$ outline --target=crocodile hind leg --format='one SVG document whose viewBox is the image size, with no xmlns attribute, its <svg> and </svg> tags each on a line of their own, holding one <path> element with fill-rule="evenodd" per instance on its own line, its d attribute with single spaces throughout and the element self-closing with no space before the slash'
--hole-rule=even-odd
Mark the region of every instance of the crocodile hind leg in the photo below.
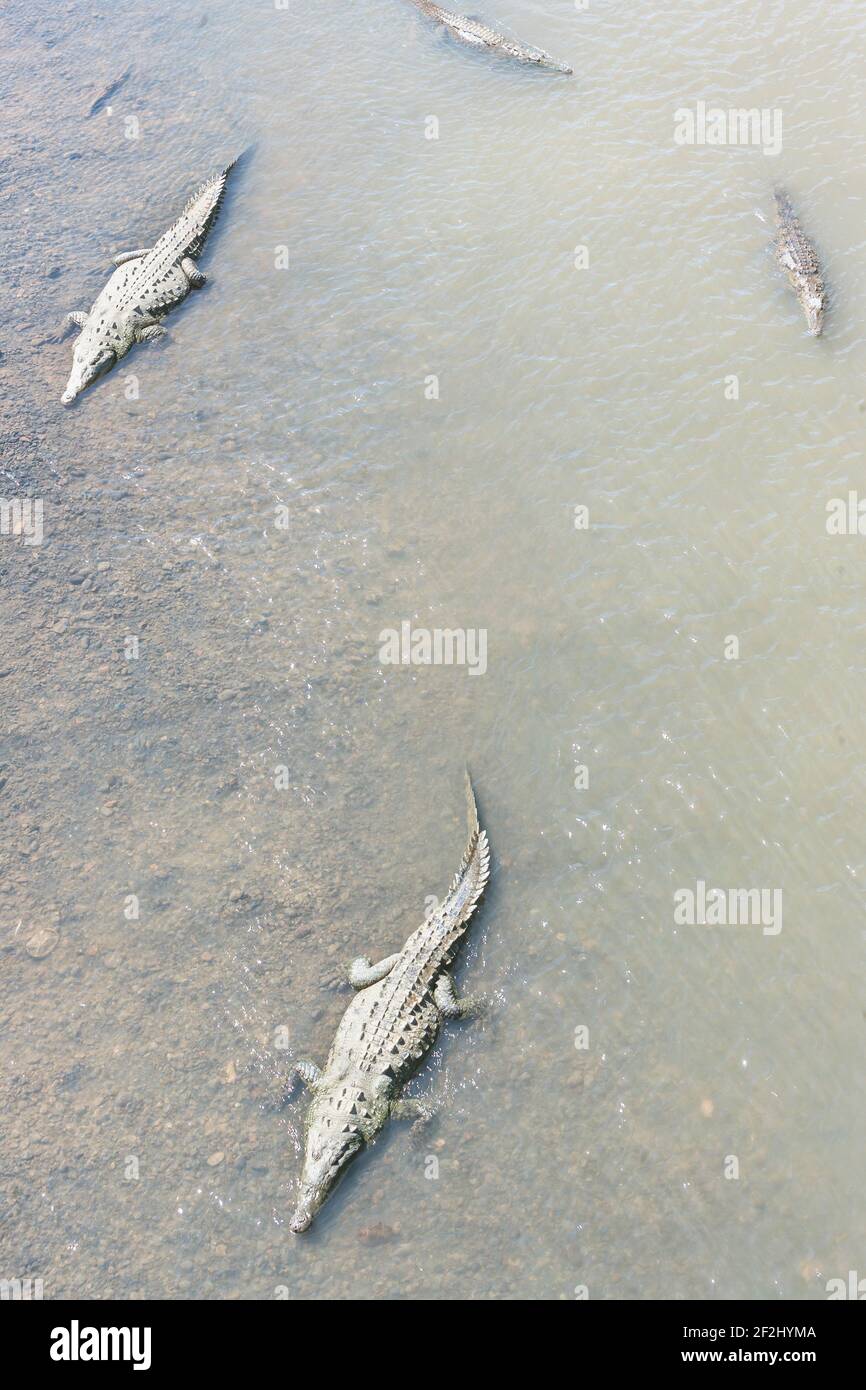
<svg viewBox="0 0 866 1390">
<path fill-rule="evenodd" d="M 115 266 L 119 266 L 129 261 L 140 258 L 148 254 L 152 248 L 141 248 L 126 253 L 122 253 L 113 257 L 113 262 Z"/>
<path fill-rule="evenodd" d="M 180 268 L 188 278 L 193 289 L 201 288 L 206 283 L 206 276 L 200 271 L 191 257 L 185 256 L 180 262 Z"/>
<path fill-rule="evenodd" d="M 399 952 L 381 960 L 374 965 L 367 957 L 358 957 L 351 962 L 348 973 L 349 980 L 354 988 L 361 989 L 378 982 L 387 975 L 399 959 Z"/>
<path fill-rule="evenodd" d="M 166 330 L 156 322 L 152 322 L 136 330 L 136 340 L 140 343 L 155 341 L 166 335 Z"/>
<path fill-rule="evenodd" d="M 467 996 L 463 999 L 458 999 L 452 978 L 447 974 L 442 974 L 436 984 L 433 997 L 440 1014 L 447 1019 L 474 1017 L 483 1012 L 487 1002 L 480 996 Z"/>
<path fill-rule="evenodd" d="M 391 1106 L 391 1116 L 396 1119 L 414 1119 L 410 1132 L 416 1136 L 433 1120 L 435 1113 L 431 1107 L 419 1099 L 413 1097 L 394 1100 Z"/>
</svg>

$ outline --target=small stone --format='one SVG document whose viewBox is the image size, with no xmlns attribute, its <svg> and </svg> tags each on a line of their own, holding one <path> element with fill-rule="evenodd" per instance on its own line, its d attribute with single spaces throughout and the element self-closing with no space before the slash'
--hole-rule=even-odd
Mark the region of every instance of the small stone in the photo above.
<svg viewBox="0 0 866 1390">
<path fill-rule="evenodd" d="M 28 954 L 35 959 L 44 958 L 52 952 L 58 944 L 60 937 L 58 931 L 48 928 L 42 927 L 36 929 L 28 939 L 26 943 Z"/>
<path fill-rule="evenodd" d="M 216 1151 L 207 1158 L 207 1164 L 211 1167 L 215 1167 L 219 1165 L 223 1162 L 225 1155 L 223 1151 Z"/>
<path fill-rule="evenodd" d="M 700 1107 L 700 1111 L 703 1117 L 708 1118 L 712 1117 L 714 1110 L 714 1103 L 710 1098 L 706 1098 L 701 1101 Z"/>
<path fill-rule="evenodd" d="M 387 1225 L 380 1222 L 368 1227 L 360 1228 L 357 1233 L 358 1238 L 363 1244 L 374 1245 L 384 1244 L 399 1238 L 400 1228 Z"/>
</svg>

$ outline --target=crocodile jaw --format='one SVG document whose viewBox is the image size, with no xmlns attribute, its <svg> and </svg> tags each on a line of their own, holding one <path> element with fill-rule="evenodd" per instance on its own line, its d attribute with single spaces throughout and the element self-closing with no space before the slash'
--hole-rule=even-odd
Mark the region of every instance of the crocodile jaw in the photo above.
<svg viewBox="0 0 866 1390">
<path fill-rule="evenodd" d="M 66 388 L 61 397 L 61 403 L 68 405 L 82 392 L 98 378 L 113 367 L 118 359 L 116 353 L 110 349 L 103 349 L 92 357 L 86 357 L 82 354 L 75 353 L 71 373 Z"/>
<path fill-rule="evenodd" d="M 573 75 L 573 68 L 570 66 L 557 60 L 544 50 L 540 49 L 527 49 L 528 55 L 528 61 L 537 63 L 553 71 L 566 75 Z"/>
<path fill-rule="evenodd" d="M 306 1150 L 297 1204 L 290 1222 L 290 1228 L 293 1233 L 302 1233 L 308 1229 L 318 1211 L 351 1162 L 364 1146 L 358 1132 L 322 1140 L 316 1130 L 308 1131 Z"/>
<path fill-rule="evenodd" d="M 315 1211 L 321 1203 L 321 1199 L 314 1208 L 313 1203 L 313 1195 L 311 1189 L 302 1189 L 304 1195 L 300 1198 L 290 1222 L 290 1230 L 294 1233 L 302 1233 L 308 1229 L 312 1222 Z"/>
<path fill-rule="evenodd" d="M 805 308 L 809 333 L 813 336 L 817 337 L 821 335 L 823 329 L 824 311 L 823 299 L 818 298 L 807 301 Z"/>
</svg>

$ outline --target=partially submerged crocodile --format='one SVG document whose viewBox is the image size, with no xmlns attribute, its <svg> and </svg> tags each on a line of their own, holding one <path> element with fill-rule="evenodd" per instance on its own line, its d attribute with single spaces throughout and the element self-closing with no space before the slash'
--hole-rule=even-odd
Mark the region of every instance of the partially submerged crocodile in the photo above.
<svg viewBox="0 0 866 1390">
<path fill-rule="evenodd" d="M 373 965 L 365 956 L 352 961 L 348 978 L 358 991 L 341 1020 L 323 1072 L 310 1062 L 295 1062 L 291 1073 L 307 1083 L 313 1094 L 306 1119 L 305 1151 L 298 1203 L 290 1224 L 293 1232 L 303 1232 L 353 1159 L 374 1139 L 389 1117 L 413 1115 L 422 1124 L 433 1114 L 420 1100 L 400 1099 L 400 1091 L 433 1044 L 443 1019 L 465 1016 L 478 1007 L 478 1000 L 458 1000 L 448 970 L 489 877 L 489 850 L 486 833 L 480 828 L 473 790 L 467 773 L 466 780 L 469 838 L 463 860 L 444 901 L 407 940 L 402 950 Z"/>
<path fill-rule="evenodd" d="M 490 28 L 478 20 L 446 11 L 429 0 L 410 0 L 420 11 L 444 27 L 454 37 L 464 43 L 489 50 L 524 63 L 533 64 L 571 76 L 574 71 L 571 67 L 556 60 L 544 50 L 507 37 Z"/>
<path fill-rule="evenodd" d="M 190 199 L 177 221 L 153 246 L 124 253 L 113 258 L 116 268 L 88 313 L 72 312 L 66 317 L 81 330 L 74 347 L 72 372 L 61 400 L 66 405 L 125 356 L 136 342 L 151 341 L 165 334 L 160 320 L 191 291 L 206 283 L 195 262 L 220 211 L 230 166 L 204 183 Z"/>
<path fill-rule="evenodd" d="M 825 289 L 817 254 L 803 232 L 787 194 L 781 190 L 776 190 L 777 258 L 782 268 L 786 270 L 790 282 L 797 295 L 806 318 L 810 334 L 820 336 L 823 328 L 825 305 Z"/>
</svg>

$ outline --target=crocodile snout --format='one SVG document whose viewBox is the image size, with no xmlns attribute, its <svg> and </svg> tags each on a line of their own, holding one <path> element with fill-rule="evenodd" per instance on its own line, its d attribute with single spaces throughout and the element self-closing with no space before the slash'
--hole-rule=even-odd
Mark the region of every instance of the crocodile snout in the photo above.
<svg viewBox="0 0 866 1390">
<path fill-rule="evenodd" d="M 312 1222 L 313 1217 L 311 1212 L 302 1206 L 298 1206 L 290 1222 L 290 1230 L 294 1233 L 302 1233 L 308 1229 Z"/>
</svg>

